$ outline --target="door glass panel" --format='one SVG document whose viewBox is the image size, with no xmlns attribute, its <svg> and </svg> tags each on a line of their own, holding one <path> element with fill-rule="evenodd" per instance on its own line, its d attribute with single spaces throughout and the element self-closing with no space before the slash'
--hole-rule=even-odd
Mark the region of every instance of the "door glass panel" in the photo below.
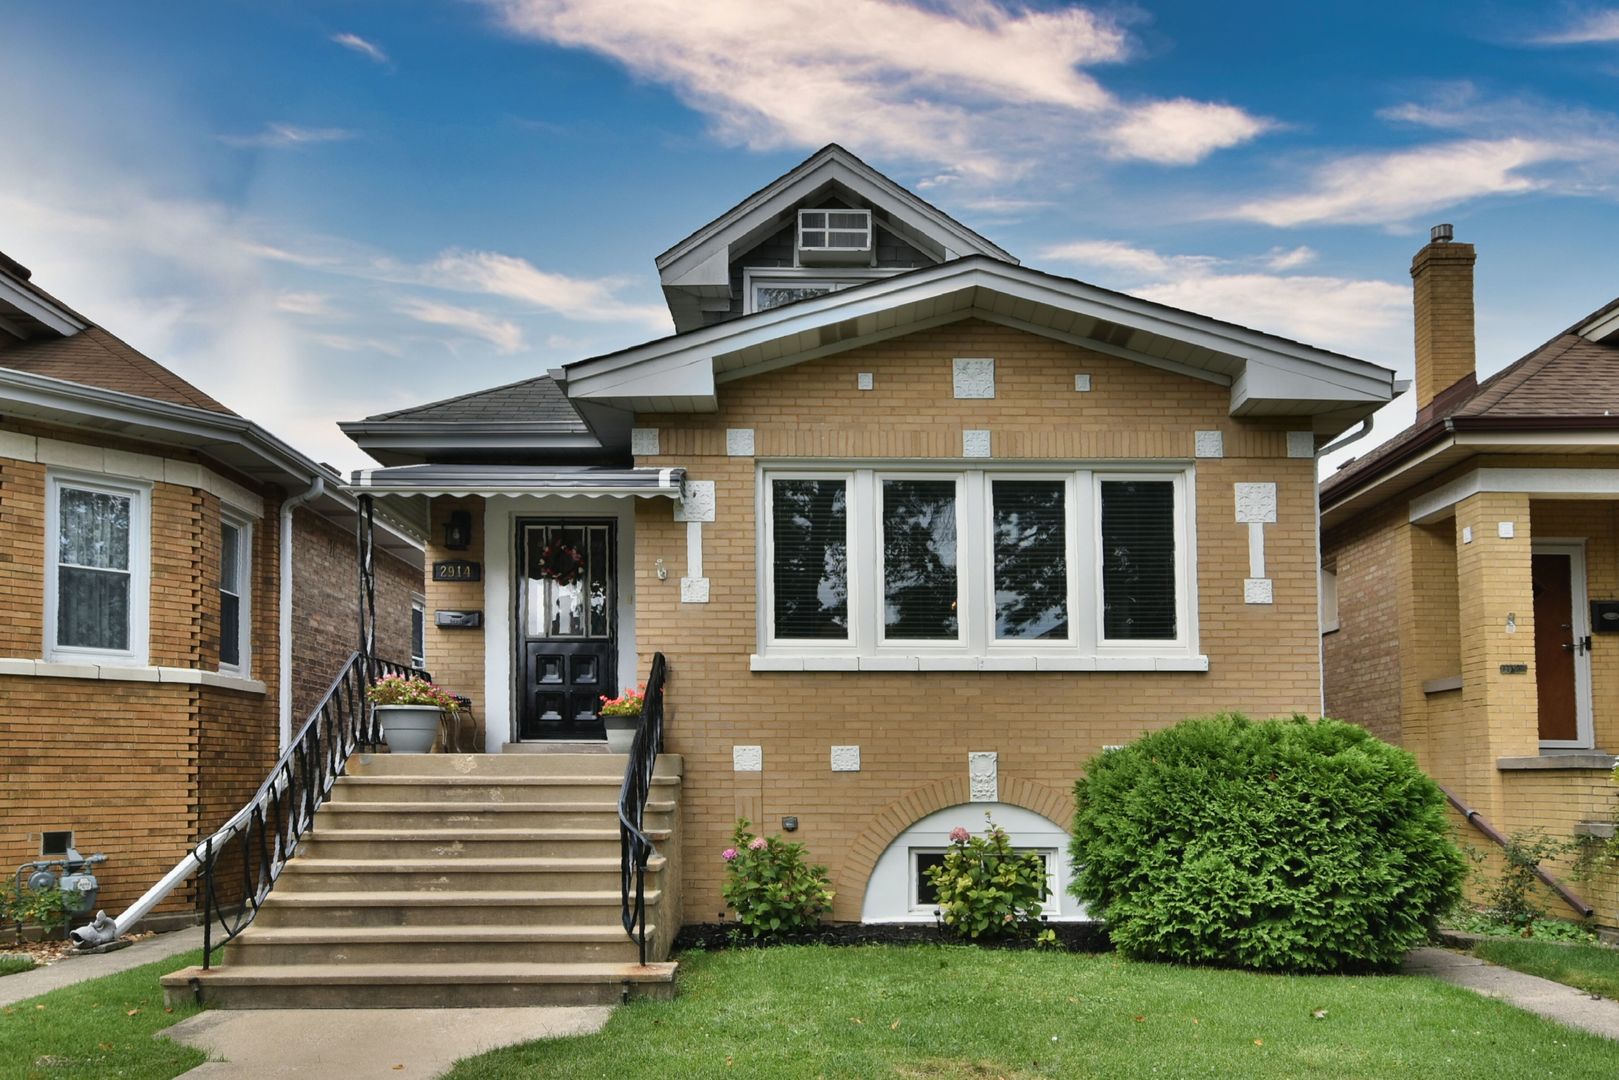
<svg viewBox="0 0 1619 1080">
<path fill-rule="evenodd" d="M 524 632 L 529 639 L 607 639 L 611 633 L 613 616 L 610 527 L 603 525 L 561 527 L 538 525 L 525 528 Z"/>
<path fill-rule="evenodd" d="M 883 491 L 884 621 L 886 638 L 914 640 L 956 640 L 959 636 L 957 569 L 957 532 L 956 483 L 950 480 L 884 480 Z"/>
<path fill-rule="evenodd" d="M 1065 639 L 1068 635 L 1068 572 L 1065 527 L 1065 484 L 1061 481 L 996 481 L 992 484 L 995 633 L 997 639 Z"/>
<path fill-rule="evenodd" d="M 603 527 L 590 527 L 589 532 L 590 540 L 588 553 L 589 581 L 588 603 L 589 607 L 589 632 L 592 637 L 604 637 L 608 634 L 611 618 L 607 570 L 610 563 L 608 547 L 608 530 Z"/>
</svg>

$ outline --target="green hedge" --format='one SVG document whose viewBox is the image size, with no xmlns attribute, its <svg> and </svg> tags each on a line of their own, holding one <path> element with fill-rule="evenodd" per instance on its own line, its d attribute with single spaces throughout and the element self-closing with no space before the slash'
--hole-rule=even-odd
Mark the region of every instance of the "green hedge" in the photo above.
<svg viewBox="0 0 1619 1080">
<path fill-rule="evenodd" d="M 1129 957 L 1175 962 L 1223 964 L 1270 971 L 1319 972 L 1394 968 L 1406 952 L 1424 941 L 1431 923 L 1457 901 L 1466 866 L 1449 836 L 1443 794 L 1408 754 L 1347 723 L 1299 717 L 1256 723 L 1236 713 L 1187 720 L 1095 758 L 1075 788 L 1077 810 L 1071 848 L 1077 870 L 1071 889 L 1106 926 L 1116 947 Z"/>
</svg>

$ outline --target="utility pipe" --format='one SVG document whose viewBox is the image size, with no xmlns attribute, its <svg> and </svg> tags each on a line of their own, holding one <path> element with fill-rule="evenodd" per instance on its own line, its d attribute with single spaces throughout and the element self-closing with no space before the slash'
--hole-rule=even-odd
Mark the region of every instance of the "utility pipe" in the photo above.
<svg viewBox="0 0 1619 1080">
<path fill-rule="evenodd" d="M 280 513 L 278 645 L 279 649 L 278 686 L 278 753 L 285 753 L 291 739 L 293 693 L 292 680 L 293 656 L 293 514 L 296 509 L 319 497 L 324 491 L 326 480 L 324 475 L 317 474 L 306 492 L 289 497 L 282 502 Z"/>
</svg>

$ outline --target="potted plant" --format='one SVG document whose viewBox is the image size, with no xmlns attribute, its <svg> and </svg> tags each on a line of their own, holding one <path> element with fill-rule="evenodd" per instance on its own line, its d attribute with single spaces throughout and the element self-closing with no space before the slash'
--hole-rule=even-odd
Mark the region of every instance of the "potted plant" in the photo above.
<svg viewBox="0 0 1619 1080">
<path fill-rule="evenodd" d="M 626 692 L 615 698 L 601 697 L 600 714 L 604 723 L 609 750 L 614 753 L 629 753 L 636 733 L 639 727 L 644 700 L 645 683 L 637 688 Z"/>
<path fill-rule="evenodd" d="M 390 674 L 375 681 L 367 688 L 367 698 L 374 706 L 383 739 L 392 753 L 426 753 L 431 751 L 437 739 L 443 709 L 454 707 L 454 698 L 428 679 Z"/>
</svg>

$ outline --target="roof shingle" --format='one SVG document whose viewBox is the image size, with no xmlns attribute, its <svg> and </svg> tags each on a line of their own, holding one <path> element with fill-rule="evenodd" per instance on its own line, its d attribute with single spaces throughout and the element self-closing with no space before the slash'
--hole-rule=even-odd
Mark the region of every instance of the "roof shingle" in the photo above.
<svg viewBox="0 0 1619 1080">
<path fill-rule="evenodd" d="M 0 353 L 0 367 L 165 402 L 200 408 L 228 415 L 239 415 L 99 326 L 94 326 L 68 337 L 38 339 L 22 342 Z"/>
</svg>

